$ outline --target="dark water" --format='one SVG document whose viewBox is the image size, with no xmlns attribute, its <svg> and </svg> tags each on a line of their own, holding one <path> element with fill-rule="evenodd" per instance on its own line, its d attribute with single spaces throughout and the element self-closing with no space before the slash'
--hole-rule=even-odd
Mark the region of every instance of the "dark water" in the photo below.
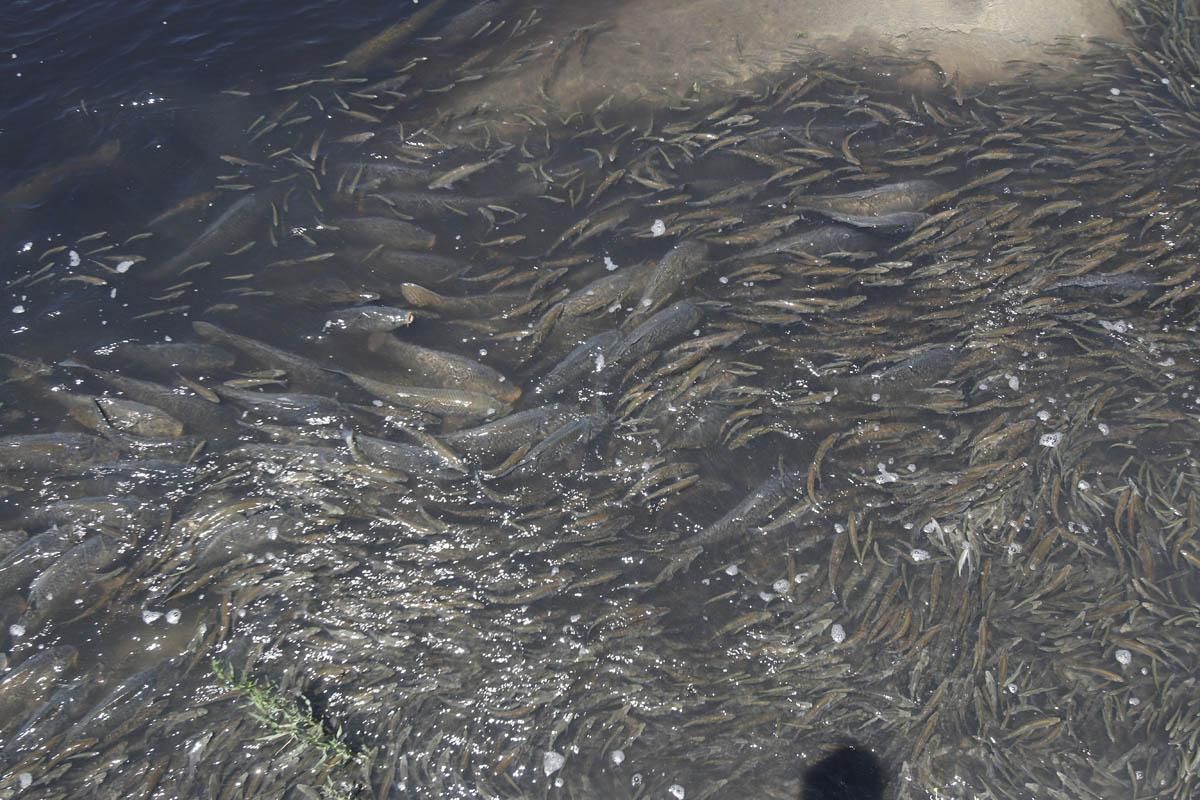
<svg viewBox="0 0 1200 800">
<path fill-rule="evenodd" d="M 62 158 L 91 149 L 113 136 L 133 136 L 132 146 L 144 158 L 154 158 L 164 146 L 186 134 L 181 130 L 209 105 L 213 93 L 232 84 L 281 75 L 285 65 L 313 65 L 336 59 L 366 31 L 403 17 L 412 4 L 369 0 L 350 3 L 316 0 L 305 2 L 197 2 L 157 0 L 85 3 L 13 0 L 0 13 L 0 183 L 13 184 Z"/>
<path fill-rule="evenodd" d="M 368 58 L 354 48 L 423 4 L 187 5 L 107 9 L 18 5 L 11 85 L 28 89 L 5 105 L 5 191 L 118 140 L 121 153 L 54 181 L 4 217 L 0 427 L 0 528 L 17 555 L 0 562 L 0 797 L 57 798 L 796 798 L 807 766 L 846 739 L 880 754 L 891 798 L 1193 798 L 1197 785 L 1200 501 L 1195 187 L 1200 28 L 1168 4 L 1144 3 L 1133 50 L 1099 49 L 1067 76 L 1014 66 L 1010 80 L 962 94 L 953 84 L 913 91 L 902 79 L 919 62 L 818 57 L 735 93 L 698 90 L 667 107 L 562 107 L 551 97 L 556 66 L 586 48 L 594 29 L 544 36 L 542 9 L 524 3 L 448 4 L 403 44 Z M 478 87 L 516 73 L 547 94 L 535 107 L 472 106 Z M 344 326 L 366 303 L 392 306 L 394 332 Z M 869 758 L 847 757 L 867 774 L 849 783 L 874 800 L 879 779 Z M 818 769 L 809 786 L 841 784 Z"/>
</svg>

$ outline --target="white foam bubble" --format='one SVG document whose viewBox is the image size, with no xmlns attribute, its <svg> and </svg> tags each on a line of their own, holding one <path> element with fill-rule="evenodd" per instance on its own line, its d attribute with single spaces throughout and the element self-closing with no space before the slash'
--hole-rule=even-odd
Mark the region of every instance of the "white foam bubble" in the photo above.
<svg viewBox="0 0 1200 800">
<path fill-rule="evenodd" d="M 832 640 L 837 644 L 844 642 L 846 638 L 846 632 L 843 626 L 838 623 L 834 623 L 830 630 Z"/>
<path fill-rule="evenodd" d="M 171 609 L 166 612 L 165 618 L 167 623 L 173 625 L 178 624 L 182 617 L 181 611 L 177 609 Z"/>
<path fill-rule="evenodd" d="M 1128 666 L 1132 660 L 1132 655 L 1130 651 L 1126 649 L 1119 649 L 1114 653 L 1117 662 L 1123 666 Z"/>
<path fill-rule="evenodd" d="M 666 231 L 666 225 L 662 219 L 655 219 L 651 227 L 651 233 L 654 237 L 658 237 L 664 235 Z"/>
<path fill-rule="evenodd" d="M 1063 434 L 1060 432 L 1054 432 L 1050 433 L 1044 434 L 1039 438 L 1039 444 L 1045 447 L 1054 448 L 1060 444 L 1063 438 Z"/>
<path fill-rule="evenodd" d="M 145 624 L 151 624 L 164 616 L 163 612 L 148 610 L 143 608 L 142 615 L 142 619 Z"/>
<path fill-rule="evenodd" d="M 553 751 L 546 751 L 543 755 L 543 769 L 546 776 L 549 776 L 560 770 L 565 765 L 565 755 Z"/>
<path fill-rule="evenodd" d="M 611 752 L 610 757 L 614 764 L 618 765 L 622 764 L 625 759 L 625 755 L 623 751 L 618 749 Z"/>
</svg>

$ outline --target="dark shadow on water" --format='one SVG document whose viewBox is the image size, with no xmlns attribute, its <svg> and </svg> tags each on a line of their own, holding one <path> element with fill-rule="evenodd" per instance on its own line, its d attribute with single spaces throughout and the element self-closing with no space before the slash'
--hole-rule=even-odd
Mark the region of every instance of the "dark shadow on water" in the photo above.
<svg viewBox="0 0 1200 800">
<path fill-rule="evenodd" d="M 886 781 L 884 766 L 877 757 L 859 745 L 851 743 L 843 745 L 807 769 L 803 777 L 802 800 L 880 800 L 883 796 L 883 791 Z"/>
</svg>

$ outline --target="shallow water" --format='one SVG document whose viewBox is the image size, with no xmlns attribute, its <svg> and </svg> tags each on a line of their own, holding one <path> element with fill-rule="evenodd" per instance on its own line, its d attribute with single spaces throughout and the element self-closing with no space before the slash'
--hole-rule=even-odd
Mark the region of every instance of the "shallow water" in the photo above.
<svg viewBox="0 0 1200 800">
<path fill-rule="evenodd" d="M 842 738 L 863 742 L 889 765 L 888 797 L 1191 797 L 1196 789 L 1197 546 L 1195 219 L 1197 28 L 1149 3 L 1131 34 L 1142 56 L 1115 45 L 1085 54 L 1078 73 L 1011 64 L 1002 82 L 966 87 L 905 56 L 822 54 L 740 86 L 700 86 L 666 106 L 609 104 L 587 110 L 471 111 L 479 87 L 552 72 L 589 41 L 547 36 L 540 10 L 515 3 L 439 7 L 418 32 L 376 56 L 358 47 L 386 16 L 347 19 L 314 2 L 288 18 L 306 38 L 295 43 L 262 12 L 164 10 L 187 31 L 166 42 L 139 24 L 116 57 L 68 82 L 99 118 L 92 136 L 43 136 L 77 99 L 51 90 L 71 62 L 49 33 L 25 39 L 27 52 L 58 52 L 4 134 L 38 143 L 45 168 L 119 139 L 121 152 L 38 185 L 38 169 L 12 167 L 23 209 L 6 217 L 5 380 L 0 386 L 0 528 L 43 537 L 0 564 L 4 659 L 0 797 L 797 797 L 802 767 Z M 394 331 L 341 329 L 347 311 L 366 304 L 390 306 Z M 150 65 L 162 65 L 161 103 L 124 114 Z M 180 66 L 179 43 L 210 67 L 207 80 Z M 60 12 L 46 30 L 79 29 Z"/>
</svg>

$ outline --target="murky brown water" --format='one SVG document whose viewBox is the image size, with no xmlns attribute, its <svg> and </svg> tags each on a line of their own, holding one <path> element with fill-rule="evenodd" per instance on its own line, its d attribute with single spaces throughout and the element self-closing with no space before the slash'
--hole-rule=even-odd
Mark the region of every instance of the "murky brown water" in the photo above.
<svg viewBox="0 0 1200 800">
<path fill-rule="evenodd" d="M 1190 798 L 1196 792 L 1198 551 L 1195 168 L 1197 37 L 1194 19 L 1147 2 L 1123 44 L 1089 50 L 1075 71 L 1009 64 L 1002 79 L 970 84 L 911 56 L 825 52 L 741 84 L 699 85 L 666 102 L 559 104 L 572 59 L 615 41 L 509 3 L 432 21 L 378 54 L 236 86 L 212 101 L 212 128 L 226 131 L 190 194 L 127 224 L 14 248 L 0 439 L 4 675 L 0 679 L 0 793 L 7 797 L 797 797 L 803 768 L 840 740 L 860 741 L 888 765 L 888 797 Z M 541 110 L 506 89 L 507 75 L 542 83 Z M 638 19 L 631 7 L 612 17 L 609 33 Z M 492 91 L 493 108 L 468 112 Z"/>
</svg>

